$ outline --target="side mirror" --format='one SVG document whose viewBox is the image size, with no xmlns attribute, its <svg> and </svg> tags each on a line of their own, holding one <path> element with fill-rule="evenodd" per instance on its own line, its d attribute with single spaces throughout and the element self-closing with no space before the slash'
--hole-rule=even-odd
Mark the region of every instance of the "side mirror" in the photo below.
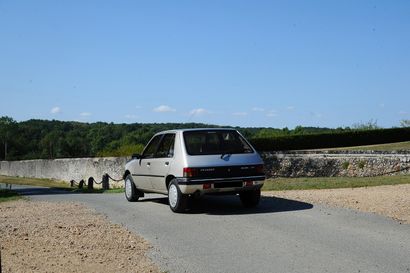
<svg viewBox="0 0 410 273">
<path fill-rule="evenodd" d="M 132 159 L 140 159 L 143 157 L 139 154 L 132 154 Z"/>
</svg>

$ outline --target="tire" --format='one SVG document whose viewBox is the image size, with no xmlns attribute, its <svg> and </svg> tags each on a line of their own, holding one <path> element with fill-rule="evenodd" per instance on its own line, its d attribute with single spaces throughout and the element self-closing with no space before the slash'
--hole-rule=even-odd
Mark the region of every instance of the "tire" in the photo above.
<svg viewBox="0 0 410 273">
<path fill-rule="evenodd" d="M 240 199 L 244 207 L 250 208 L 255 207 L 259 204 L 261 195 L 261 190 L 259 189 L 255 189 L 257 190 L 253 190 L 240 192 L 239 197 L 240 195 Z"/>
<path fill-rule="evenodd" d="M 136 188 L 133 180 L 131 175 L 129 173 L 125 179 L 125 195 L 126 199 L 130 202 L 134 202 L 138 201 L 139 197 L 143 196 L 142 195 L 142 193 Z"/>
<path fill-rule="evenodd" d="M 187 207 L 188 197 L 187 195 L 182 194 L 177 183 L 175 179 L 173 179 L 170 183 L 168 189 L 168 196 L 169 206 L 172 211 L 178 213 L 183 212 L 185 211 Z"/>
</svg>

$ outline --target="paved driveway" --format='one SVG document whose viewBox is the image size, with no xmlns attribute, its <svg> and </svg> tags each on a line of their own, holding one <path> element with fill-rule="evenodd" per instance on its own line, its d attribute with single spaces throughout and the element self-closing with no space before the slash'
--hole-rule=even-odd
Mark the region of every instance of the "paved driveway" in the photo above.
<svg viewBox="0 0 410 273">
<path fill-rule="evenodd" d="M 140 202 L 129 204 L 121 194 L 72 194 L 44 189 L 19 187 L 19 191 L 35 200 L 62 201 L 79 201 L 108 216 L 111 221 L 122 224 L 131 230 L 145 237 L 154 247 L 151 256 L 165 271 L 174 272 L 356 272 L 390 272 L 395 273 L 410 272 L 410 225 L 402 225 L 392 220 L 380 216 L 344 209 L 329 208 L 291 200 L 276 198 L 263 198 L 260 207 L 256 209 L 243 209 L 237 197 L 207 197 L 195 203 L 190 214 L 173 214 L 167 204 L 167 199 L 160 195 L 149 195 Z"/>
</svg>

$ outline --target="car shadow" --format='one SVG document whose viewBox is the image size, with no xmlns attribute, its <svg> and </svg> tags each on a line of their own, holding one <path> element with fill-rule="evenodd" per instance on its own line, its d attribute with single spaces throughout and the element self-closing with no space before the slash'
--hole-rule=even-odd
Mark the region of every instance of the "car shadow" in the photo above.
<svg viewBox="0 0 410 273">
<path fill-rule="evenodd" d="M 244 208 L 238 196 L 233 195 L 217 196 L 206 195 L 199 198 L 193 198 L 189 199 L 189 209 L 184 213 L 189 214 L 229 215 L 254 214 L 272 213 L 305 210 L 313 208 L 313 204 L 289 199 L 274 197 L 262 196 L 259 205 L 254 208 Z M 26 196 L 38 195 L 77 194 L 84 194 L 84 192 L 78 192 L 54 188 L 38 187 L 18 185 L 13 185 L 11 189 L 21 195 Z M 168 198 L 164 196 L 154 195 L 156 197 L 151 197 L 151 194 L 146 194 L 146 197 L 139 200 L 138 202 L 154 202 L 168 207 Z"/>
<path fill-rule="evenodd" d="M 258 206 L 253 208 L 245 208 L 242 204 L 238 196 L 204 196 L 197 199 L 189 199 L 189 209 L 184 213 L 189 214 L 198 214 L 221 215 L 231 215 L 254 214 L 272 213 L 313 209 L 313 204 L 289 199 L 274 197 L 263 196 Z M 161 197 L 157 198 L 144 198 L 138 202 L 154 202 L 168 206 L 168 199 L 165 197 Z"/>
</svg>

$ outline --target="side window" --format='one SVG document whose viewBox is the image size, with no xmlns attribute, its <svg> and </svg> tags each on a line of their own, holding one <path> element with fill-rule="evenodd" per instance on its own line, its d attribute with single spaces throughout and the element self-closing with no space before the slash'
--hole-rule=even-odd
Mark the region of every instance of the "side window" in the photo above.
<svg viewBox="0 0 410 273">
<path fill-rule="evenodd" d="M 160 144 L 157 152 L 155 156 L 155 157 L 160 158 L 168 158 L 173 157 L 174 153 L 174 146 L 175 138 L 175 134 L 166 134 L 163 138 L 161 143 Z"/>
<path fill-rule="evenodd" d="M 144 150 L 142 157 L 145 158 L 153 158 L 157 149 L 162 136 L 163 135 L 157 135 L 151 140 Z"/>
</svg>

